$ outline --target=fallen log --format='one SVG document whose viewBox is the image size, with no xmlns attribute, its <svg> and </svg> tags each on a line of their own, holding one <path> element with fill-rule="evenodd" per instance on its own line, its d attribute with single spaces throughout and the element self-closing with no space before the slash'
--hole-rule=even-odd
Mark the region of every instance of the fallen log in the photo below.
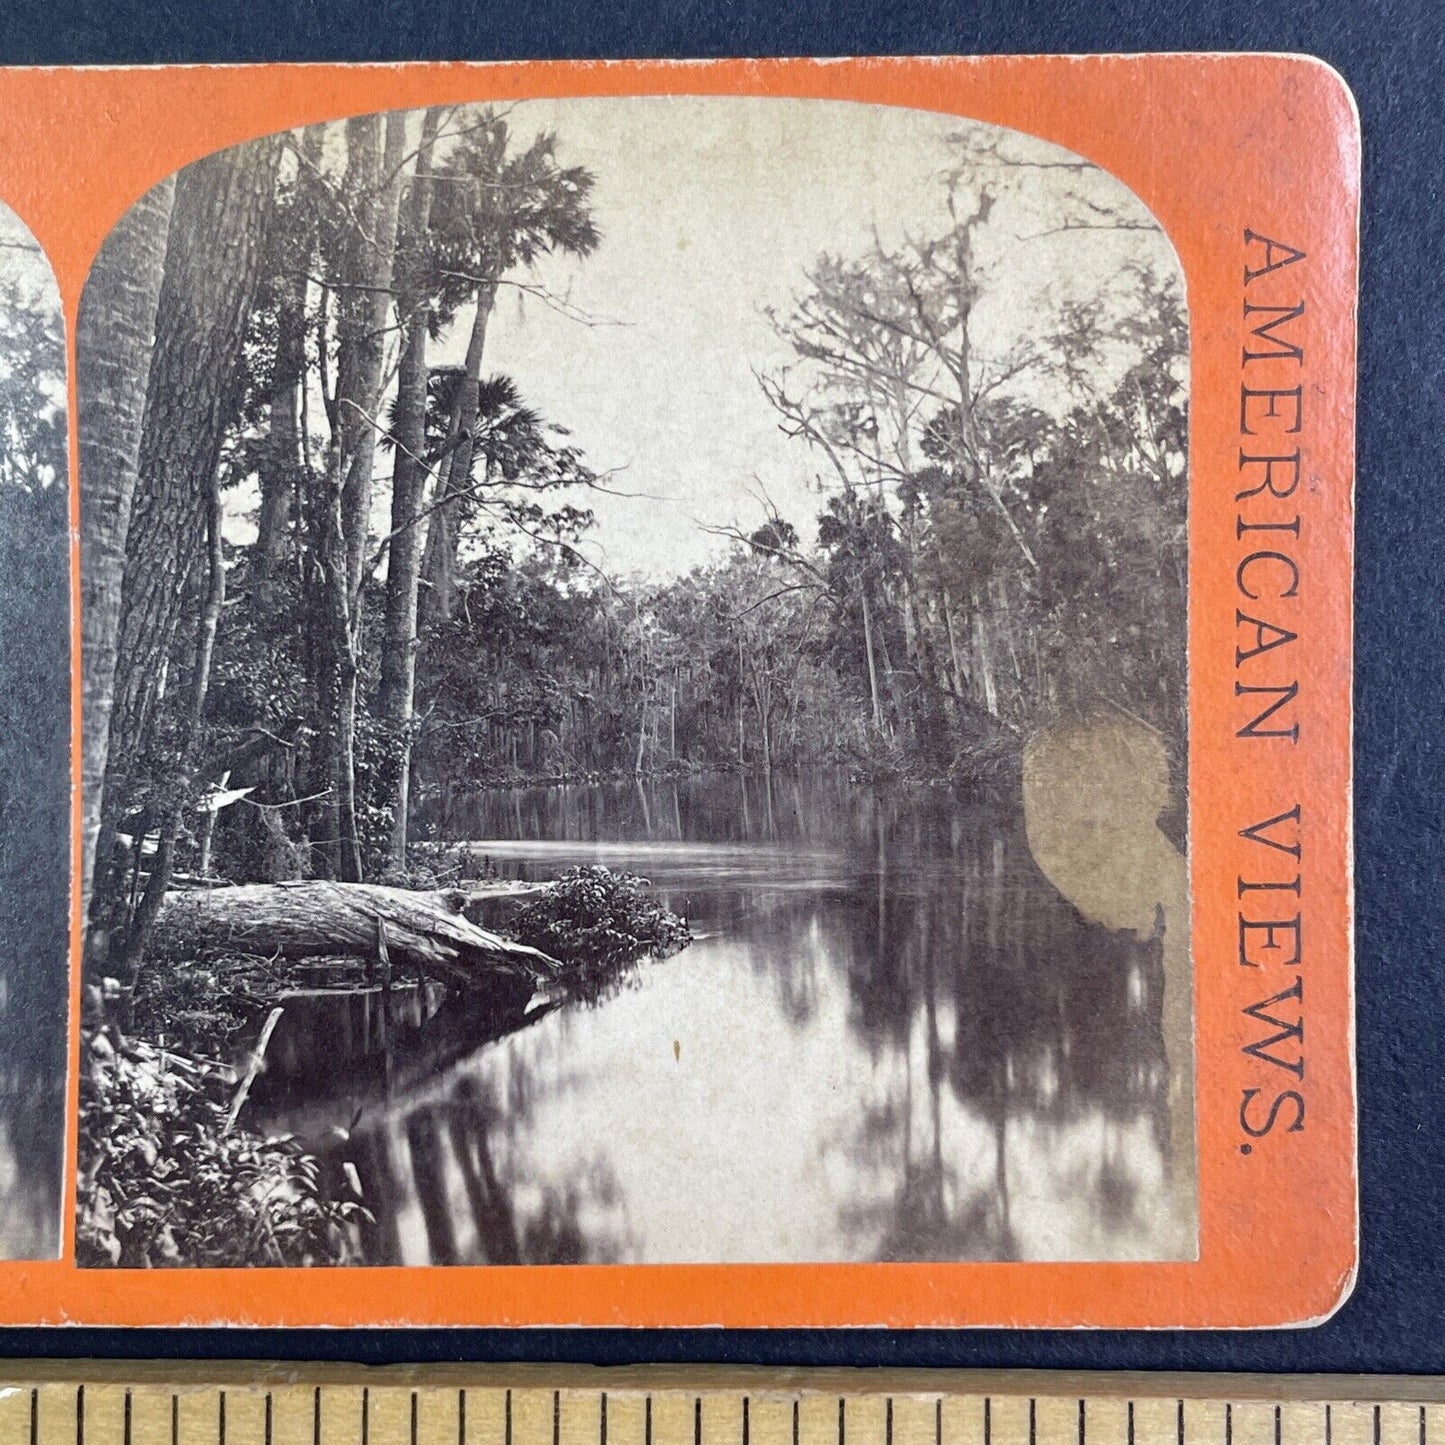
<svg viewBox="0 0 1445 1445">
<path fill-rule="evenodd" d="M 176 957 L 228 951 L 264 957 L 302 958 L 343 954 L 376 959 L 379 936 L 395 962 L 419 969 L 444 982 L 471 988 L 502 976 L 543 983 L 556 981 L 563 967 L 547 955 L 477 926 L 456 910 L 455 901 L 437 893 L 376 885 L 312 880 L 168 892 L 156 922 L 152 945 L 157 952 Z"/>
<path fill-rule="evenodd" d="M 442 887 L 432 895 L 442 904 L 464 915 L 471 921 L 483 927 L 503 921 L 519 908 L 553 888 L 550 883 L 510 880 L 470 881 Z"/>
</svg>

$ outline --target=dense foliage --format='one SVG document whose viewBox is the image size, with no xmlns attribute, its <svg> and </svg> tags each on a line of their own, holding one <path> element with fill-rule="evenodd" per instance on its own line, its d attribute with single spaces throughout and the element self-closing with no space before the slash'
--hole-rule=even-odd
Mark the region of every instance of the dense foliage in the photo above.
<svg viewBox="0 0 1445 1445">
<path fill-rule="evenodd" d="M 292 1138 L 266 1140 L 243 1129 L 224 1130 L 228 1108 L 224 1077 L 213 1067 L 133 1043 L 118 1052 L 104 1033 L 89 1037 L 81 1090 L 81 1124 L 77 1216 L 77 1262 L 83 1266 L 162 1267 L 294 1266 L 348 1262 L 352 1248 L 350 1226 L 363 1211 L 355 1201 L 332 1199 L 322 1187 L 319 1162 Z"/>
<path fill-rule="evenodd" d="M 644 955 L 662 956 L 685 947 L 691 936 L 686 921 L 645 894 L 646 881 L 599 866 L 582 866 L 567 871 L 541 895 L 518 911 L 508 929 L 517 939 L 570 966 L 568 977 L 586 983 L 606 976 Z"/>
<path fill-rule="evenodd" d="M 1010 783 L 1027 730 L 1055 715 L 1114 708 L 1144 720 L 1181 752 L 1184 726 L 1187 321 L 1178 273 L 1152 220 L 1086 163 L 1051 168 L 976 131 L 959 136 L 941 181 L 947 221 L 908 239 L 817 260 L 770 323 L 791 362 L 759 374 L 761 400 L 815 471 L 816 515 L 785 516 L 756 488 L 762 515 L 720 530 L 714 561 L 665 581 L 605 578 L 587 557 L 587 490 L 600 484 L 560 419 L 544 417 L 490 356 L 486 327 L 502 286 L 544 296 L 535 267 L 552 253 L 584 259 L 604 241 L 593 217 L 594 176 L 564 161 L 565 142 L 546 132 L 525 140 L 500 111 L 445 108 L 417 117 L 364 118 L 230 151 L 181 177 L 165 260 L 157 340 L 194 322 L 165 289 L 174 274 L 220 316 L 245 307 L 245 345 L 185 389 L 198 426 L 219 427 L 211 521 L 174 522 L 195 553 L 126 556 L 126 591 L 149 619 L 154 569 L 179 568 L 174 617 L 150 630 L 169 652 L 118 659 L 117 698 L 133 698 L 126 728 L 111 726 L 95 907 L 134 964 L 165 877 L 181 868 L 252 879 L 407 876 L 419 800 L 491 782 L 604 773 L 841 763 L 857 774 Z M 1001 256 L 1039 214 L 1058 232 L 1108 232 L 1075 284 L 1043 288 L 1023 316 L 981 324 Z M 222 211 L 248 261 L 249 290 L 206 267 L 208 239 L 190 217 L 221 194 L 251 197 L 244 218 Z M 164 458 L 171 412 L 147 405 L 140 438 Z M 463 365 L 437 366 L 426 348 L 444 332 L 469 339 Z M 150 832 L 159 840 L 152 884 L 123 841 Z M 376 343 L 396 326 L 394 372 Z"/>
</svg>

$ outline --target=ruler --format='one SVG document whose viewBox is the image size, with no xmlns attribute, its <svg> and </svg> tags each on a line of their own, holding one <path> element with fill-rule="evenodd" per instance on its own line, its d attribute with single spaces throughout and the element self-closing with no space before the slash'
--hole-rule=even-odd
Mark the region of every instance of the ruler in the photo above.
<svg viewBox="0 0 1445 1445">
<path fill-rule="evenodd" d="M 49 1365 L 16 1362 L 0 1370 L 0 1445 L 1445 1445 L 1445 1381 L 1431 1377 L 1135 1375 L 655 1368 L 451 1367 L 403 1369 L 80 1363 Z"/>
</svg>

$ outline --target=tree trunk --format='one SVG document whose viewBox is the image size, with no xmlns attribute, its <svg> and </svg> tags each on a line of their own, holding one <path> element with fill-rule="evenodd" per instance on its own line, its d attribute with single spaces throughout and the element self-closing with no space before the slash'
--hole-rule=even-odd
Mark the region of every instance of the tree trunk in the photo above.
<svg viewBox="0 0 1445 1445">
<path fill-rule="evenodd" d="M 322 495 L 314 512 L 312 549 L 317 573 L 318 597 L 307 629 L 313 633 L 318 667 L 318 737 L 314 748 L 318 759 L 317 780 L 323 784 L 327 795 L 326 832 L 322 852 L 332 876 L 359 883 L 361 875 L 361 857 L 355 809 L 354 734 L 357 671 L 347 585 L 346 550 L 341 510 L 344 475 L 341 444 L 333 439 L 322 484 Z"/>
<path fill-rule="evenodd" d="M 226 578 L 222 532 L 223 516 L 218 477 L 213 476 L 208 501 L 207 531 L 209 546 L 209 561 L 204 601 L 198 624 L 186 712 L 181 727 L 176 771 L 166 790 L 171 801 L 159 832 L 157 849 L 145 889 L 125 943 L 121 975 L 133 983 L 172 875 L 176 843 L 192 794 L 217 631 L 225 600 Z"/>
<path fill-rule="evenodd" d="M 393 752 L 383 798 L 392 816 L 387 862 L 397 870 L 406 866 L 417 640 L 417 623 L 422 531 L 417 519 L 426 503 L 425 426 L 428 382 L 427 343 L 432 314 L 428 299 L 416 289 L 398 296 L 403 316 L 403 347 L 399 364 L 395 410 L 395 440 L 389 548 L 378 710 L 393 734 Z M 430 223 L 432 152 L 441 112 L 433 107 L 424 116 L 416 170 L 399 246 L 408 254 L 412 267 L 419 266 Z"/>
<path fill-rule="evenodd" d="M 763 759 L 763 769 L 765 778 L 770 780 L 772 773 L 772 754 L 770 721 L 771 709 L 771 689 L 764 684 L 756 690 L 757 706 L 762 739 Z"/>
<path fill-rule="evenodd" d="M 81 530 L 80 621 L 82 673 L 82 848 L 80 898 L 82 917 L 88 915 L 106 769 L 127 541 L 136 486 L 147 386 L 175 185 L 173 177 L 142 196 L 109 234 L 93 266 L 81 299 L 76 334 Z"/>
<path fill-rule="evenodd" d="M 273 578 L 285 566 L 290 549 L 300 470 L 301 391 L 305 378 L 305 277 L 285 275 L 278 277 L 276 378 L 271 401 L 265 460 L 261 470 L 257 539 L 251 554 L 250 578 L 261 617 L 269 619 L 277 606 Z"/>
<path fill-rule="evenodd" d="M 352 954 L 371 958 L 376 951 L 380 923 L 391 957 L 449 983 L 476 984 L 497 973 L 526 976 L 540 983 L 557 979 L 563 967 L 545 954 L 481 928 L 458 912 L 450 895 L 371 885 L 309 881 L 175 892 L 167 894 L 155 925 L 154 945 L 177 957 L 195 957 L 205 951 L 297 958 Z"/>
<path fill-rule="evenodd" d="M 953 690 L 960 697 L 966 696 L 966 677 L 961 661 L 955 626 L 951 594 L 945 589 L 943 596 L 944 617 L 951 665 Z"/>
<path fill-rule="evenodd" d="M 350 119 L 346 125 L 347 160 L 344 187 L 354 206 L 341 257 L 335 413 L 337 419 L 324 480 L 324 494 L 314 516 L 320 590 L 321 733 L 318 749 L 324 760 L 323 774 L 330 789 L 328 856 L 334 875 L 358 883 L 363 872 L 356 804 L 355 736 L 361 601 L 360 580 L 370 506 L 371 465 L 376 443 L 376 415 L 380 403 L 383 331 L 391 300 L 404 116 L 394 115 L 388 123 L 384 156 L 381 145 L 381 117 L 374 115 Z"/>
<path fill-rule="evenodd" d="M 646 697 L 644 693 L 641 705 L 637 746 L 633 770 L 635 775 L 640 777 L 643 772 L 648 718 Z"/>
<path fill-rule="evenodd" d="M 308 281 L 317 242 L 318 216 L 314 191 L 325 144 L 326 125 L 315 123 L 303 129 L 300 140 L 293 229 L 289 235 L 281 234 L 266 261 L 272 269 L 276 309 L 276 355 L 265 458 L 259 480 L 261 493 L 257 540 L 250 557 L 250 577 L 261 616 L 271 619 L 277 603 L 274 576 L 295 559 L 295 548 L 303 530 L 303 500 L 310 469 L 306 346 L 308 323 L 306 308 Z"/>
<path fill-rule="evenodd" d="M 496 284 L 480 286 L 462 376 L 450 416 L 446 444 L 449 449 L 438 490 L 439 503 L 430 514 L 422 572 L 428 586 L 420 605 L 423 627 L 448 619 L 452 611 L 459 540 L 459 498 L 469 485 L 473 454 L 473 437 L 478 415 L 478 391 L 488 323 L 496 299 Z"/>
<path fill-rule="evenodd" d="M 975 661 L 974 674 L 980 684 L 976 690 L 981 696 L 982 704 L 990 716 L 997 718 L 999 714 L 997 694 L 991 650 L 989 644 L 987 621 L 976 593 L 972 596 Z"/>
<path fill-rule="evenodd" d="M 874 727 L 881 735 L 885 726 L 875 656 L 871 611 L 866 580 L 860 587 L 860 593 L 864 631 L 864 640 Z"/>
<path fill-rule="evenodd" d="M 127 542 L 113 703 L 102 810 L 102 838 L 109 836 L 130 805 L 159 702 L 189 583 L 203 555 L 209 491 L 218 468 L 222 439 L 238 408 L 243 344 L 255 295 L 262 238 L 272 210 L 279 139 L 273 137 L 218 153 L 188 167 L 177 176 L 156 325 L 139 456 L 139 478 Z"/>
<path fill-rule="evenodd" d="M 360 593 L 371 505 L 373 465 L 380 431 L 378 415 L 381 394 L 385 336 L 390 317 L 403 162 L 406 146 L 406 116 L 398 111 L 386 119 L 384 147 L 378 145 L 382 117 L 372 116 L 348 120 L 346 130 L 349 156 L 354 145 L 361 151 L 361 166 L 373 179 L 356 202 L 358 224 L 353 228 L 347 269 L 351 290 L 344 294 L 340 345 L 349 351 L 351 377 L 344 393 L 338 371 L 338 405 L 346 455 L 343 512 L 347 549 L 347 580 L 353 604 L 353 629 L 360 633 Z"/>
</svg>

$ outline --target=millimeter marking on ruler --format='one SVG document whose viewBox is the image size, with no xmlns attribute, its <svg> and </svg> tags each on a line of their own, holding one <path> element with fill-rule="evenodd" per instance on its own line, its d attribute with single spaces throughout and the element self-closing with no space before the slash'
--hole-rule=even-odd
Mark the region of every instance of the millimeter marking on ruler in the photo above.
<svg viewBox="0 0 1445 1445">
<path fill-rule="evenodd" d="M 569 1383 L 562 1389 L 521 1369 L 521 1384 L 461 1383 L 462 1375 L 429 1384 L 424 1371 L 411 1378 L 357 1373 L 352 1383 L 282 1376 L 277 1370 L 252 1385 L 235 1377 L 186 1384 L 187 1372 L 175 1366 L 112 1379 L 0 1383 L 0 1445 L 69 1445 L 73 1429 L 75 1445 L 1434 1445 L 1445 1445 L 1445 1381 L 1414 1381 L 1394 1397 L 1379 1388 L 1362 1400 L 1326 1381 L 1307 1381 L 1274 1393 L 1266 1380 L 1236 1382 L 1237 1393 L 1190 1392 L 1187 1381 L 1131 1376 L 1118 1389 L 1094 1391 L 1088 1377 L 1028 1378 L 1025 1388 L 1010 1391 L 1006 1377 L 990 1377 L 986 1388 L 928 1389 L 928 1379 L 828 1378 L 811 1388 L 794 1375 L 748 1376 L 735 1387 L 702 1379 L 676 1382 L 647 1369 L 607 1374 L 605 1388 Z"/>
</svg>

